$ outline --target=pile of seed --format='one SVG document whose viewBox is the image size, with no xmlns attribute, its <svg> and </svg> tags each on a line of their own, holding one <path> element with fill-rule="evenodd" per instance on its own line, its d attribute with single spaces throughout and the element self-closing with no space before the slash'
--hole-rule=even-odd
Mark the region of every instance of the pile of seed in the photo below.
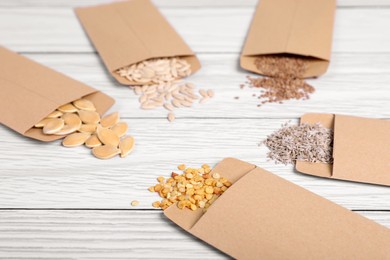
<svg viewBox="0 0 390 260">
<path fill-rule="evenodd" d="M 124 122 L 120 122 L 119 114 L 117 112 L 107 115 L 101 119 L 100 115 L 96 111 L 95 105 L 90 101 L 86 99 L 80 99 L 73 102 L 61 106 L 34 126 L 36 128 L 41 128 L 43 133 L 47 135 L 68 135 L 62 140 L 62 145 L 66 147 L 75 147 L 85 144 L 85 146 L 92 149 L 92 154 L 99 159 L 108 159 L 120 154 L 121 157 L 125 157 L 134 149 L 134 139 L 130 136 L 125 136 L 129 126 Z"/>
<path fill-rule="evenodd" d="M 178 169 L 183 172 L 180 174 L 172 172 L 171 177 L 167 179 L 161 176 L 157 178 L 158 184 L 149 188 L 149 192 L 158 192 L 163 201 L 157 201 L 153 203 L 153 207 L 165 209 L 170 206 L 177 203 L 177 207 L 181 209 L 187 208 L 194 211 L 200 208 L 206 211 L 214 201 L 233 184 L 226 179 L 220 176 L 220 174 L 215 172 L 211 174 L 211 170 L 209 165 L 205 164 L 200 168 L 188 168 L 183 164 L 178 166 Z"/>
<path fill-rule="evenodd" d="M 300 125 L 291 125 L 285 124 L 281 126 L 283 127 L 267 137 L 263 142 L 268 148 L 270 150 L 267 155 L 270 159 L 274 160 L 278 163 L 289 164 L 295 164 L 296 160 L 317 163 L 332 163 L 333 161 L 332 153 L 333 149 L 333 130 L 324 127 L 320 124 L 309 124 L 305 123 Z"/>
<path fill-rule="evenodd" d="M 254 62 L 259 71 L 271 77 L 263 77 L 255 78 L 248 76 L 247 78 L 249 87 L 261 88 L 261 93 L 257 96 L 261 103 L 259 106 L 266 103 L 283 103 L 283 101 L 294 99 L 299 100 L 304 100 L 309 99 L 311 93 L 315 91 L 314 87 L 308 84 L 302 79 L 307 67 L 307 63 L 308 59 L 297 57 L 270 55 L 264 55 L 256 58 Z"/>
<path fill-rule="evenodd" d="M 116 71 L 119 75 L 139 84 L 145 84 L 142 86 L 131 86 L 136 95 L 140 95 L 139 100 L 142 109 L 154 109 L 158 107 L 163 107 L 169 111 L 168 116 L 168 121 L 173 121 L 175 117 L 173 110 L 177 108 L 186 107 L 191 107 L 195 101 L 199 100 L 199 103 L 204 103 L 214 96 L 213 90 L 209 90 L 199 89 L 199 95 L 195 89 L 195 84 L 183 82 L 179 80 L 191 74 L 191 68 L 189 63 L 184 59 L 172 57 L 174 58 L 163 58 L 147 60 Z"/>
</svg>

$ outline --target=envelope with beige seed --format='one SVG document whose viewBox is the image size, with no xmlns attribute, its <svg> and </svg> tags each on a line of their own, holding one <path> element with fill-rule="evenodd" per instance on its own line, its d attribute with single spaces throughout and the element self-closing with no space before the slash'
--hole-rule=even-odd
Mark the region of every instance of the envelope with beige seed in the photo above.
<svg viewBox="0 0 390 260">
<path fill-rule="evenodd" d="M 97 50 L 109 72 L 119 83 L 127 85 L 149 85 L 152 77 L 156 76 L 154 71 L 162 70 L 161 78 L 156 78 L 156 82 L 163 80 L 166 74 L 165 70 L 172 68 L 176 68 L 171 75 L 173 77 L 184 77 L 196 71 L 200 68 L 200 62 L 194 53 L 190 48 L 149 0 L 132 0 L 90 7 L 84 7 L 76 8 L 76 13 L 83 27 Z M 130 73 L 129 70 L 134 70 L 138 68 L 144 68 L 130 77 L 124 77 Z M 177 59 L 166 59 L 152 60 L 159 58 L 172 58 L 177 56 Z M 140 63 L 146 61 L 148 63 Z M 125 70 L 119 71 L 124 68 Z"/>
</svg>

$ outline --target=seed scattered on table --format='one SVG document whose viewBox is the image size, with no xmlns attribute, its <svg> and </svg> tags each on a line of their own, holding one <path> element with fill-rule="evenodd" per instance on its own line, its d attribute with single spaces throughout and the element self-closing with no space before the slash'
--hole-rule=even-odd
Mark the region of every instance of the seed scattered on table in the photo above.
<svg viewBox="0 0 390 260">
<path fill-rule="evenodd" d="M 85 146 L 92 149 L 92 154 L 99 159 L 108 159 L 120 154 L 121 157 L 126 157 L 134 148 L 134 138 L 129 136 L 124 137 L 129 127 L 125 122 L 120 122 L 120 118 L 117 112 L 107 115 L 101 119 L 92 101 L 85 99 L 80 99 L 71 103 L 63 105 L 48 115 L 49 117 L 43 119 L 34 126 L 36 128 L 42 128 L 42 133 L 50 135 L 62 135 L 66 136 L 62 142 L 63 146 L 68 147 L 73 147 L 85 144 Z"/>
<path fill-rule="evenodd" d="M 163 200 L 153 202 L 152 206 L 155 208 L 165 209 L 174 204 L 176 204 L 178 208 L 182 209 L 187 208 L 194 211 L 198 209 L 207 210 L 214 201 L 233 184 L 215 172 L 211 174 L 211 169 L 209 165 L 205 164 L 200 168 L 187 168 L 183 163 L 177 167 L 183 172 L 181 174 L 172 171 L 171 177 L 166 179 L 161 176 L 157 178 L 158 184 L 147 189 L 151 192 L 157 192 Z"/>
<path fill-rule="evenodd" d="M 140 108 L 146 110 L 155 109 L 159 107 L 163 107 L 169 111 L 167 118 L 170 122 L 174 121 L 174 116 L 172 111 L 176 108 L 192 107 L 195 101 L 199 99 L 199 103 L 204 103 L 215 95 L 213 90 L 200 89 L 198 94 L 196 93 L 195 86 L 191 83 L 180 81 L 191 74 L 191 65 L 184 59 L 177 57 L 171 58 L 161 58 L 148 60 L 119 69 L 117 73 L 121 76 L 135 83 L 144 86 L 131 86 L 135 94 L 139 96 Z"/>
<path fill-rule="evenodd" d="M 131 203 L 131 207 L 132 205 L 134 207 L 139 205 L 139 201 L 135 200 L 134 199 Z"/>
<path fill-rule="evenodd" d="M 268 148 L 270 150 L 266 156 L 277 163 L 290 164 L 295 164 L 296 160 L 318 163 L 332 163 L 333 161 L 332 155 L 333 145 L 333 130 L 324 127 L 320 124 L 311 124 L 289 125 L 287 123 L 282 125 L 281 129 L 277 130 L 266 138 L 263 142 Z"/>
</svg>

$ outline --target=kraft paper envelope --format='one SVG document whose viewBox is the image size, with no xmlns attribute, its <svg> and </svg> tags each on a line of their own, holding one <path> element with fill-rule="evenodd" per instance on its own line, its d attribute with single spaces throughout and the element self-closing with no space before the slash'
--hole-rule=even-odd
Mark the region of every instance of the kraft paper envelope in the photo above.
<svg viewBox="0 0 390 260">
<path fill-rule="evenodd" d="M 212 170 L 233 181 L 232 186 L 211 205 L 204 215 L 201 210 L 193 211 L 186 209 L 180 211 L 175 204 L 163 211 L 167 217 L 187 231 L 234 258 L 241 259 L 388 259 L 390 255 L 390 230 L 374 222 L 325 199 L 254 165 L 232 158 L 226 158 Z"/>
<path fill-rule="evenodd" d="M 374 119 L 332 114 L 306 114 L 301 117 L 301 123 L 320 123 L 325 127 L 333 129 L 334 133 L 333 154 L 333 164 L 302 162 L 304 161 L 297 161 L 296 166 L 297 171 L 308 174 L 322 177 L 383 185 L 390 186 L 390 121 L 378 119 Z"/>
<path fill-rule="evenodd" d="M 334 17 L 336 6 L 336 0 L 260 0 L 253 18 L 240 59 L 240 64 L 242 68 L 260 74 L 264 74 L 264 72 L 258 70 L 254 63 L 256 56 L 271 54 L 288 54 L 299 55 L 311 58 L 306 72 L 303 77 L 309 77 L 318 76 L 325 73 L 329 64 L 331 51 Z"/>
<path fill-rule="evenodd" d="M 131 82 L 115 73 L 118 69 L 149 59 L 154 58 L 180 56 L 185 59 L 190 63 L 192 72 L 197 71 L 200 67 L 200 63 L 198 59 L 190 48 L 149 0 L 131 0 L 129 1 L 119 2 L 91 7 L 75 8 L 76 13 L 87 34 L 97 50 L 107 68 L 111 74 L 119 83 L 127 85 L 140 83 Z"/>
<path fill-rule="evenodd" d="M 5 48 L 0 47 L 0 116 L 0 123 L 5 125 L 17 132 L 25 136 L 42 141 L 51 141 L 63 138 L 63 136 L 49 135 L 44 135 L 41 129 L 31 128 L 37 123 L 60 106 L 83 97 L 92 101 L 101 115 L 105 112 L 113 105 L 114 100 L 101 92 L 73 79 L 11 51 Z"/>
</svg>

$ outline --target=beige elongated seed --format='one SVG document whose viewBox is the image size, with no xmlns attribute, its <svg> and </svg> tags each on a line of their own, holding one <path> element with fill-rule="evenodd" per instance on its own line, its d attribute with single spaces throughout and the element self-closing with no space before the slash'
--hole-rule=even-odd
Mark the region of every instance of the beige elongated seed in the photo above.
<svg viewBox="0 0 390 260">
<path fill-rule="evenodd" d="M 164 108 L 170 111 L 173 111 L 174 109 L 173 105 L 169 103 L 166 103 L 162 106 L 164 106 Z"/>
<path fill-rule="evenodd" d="M 128 154 L 132 152 L 135 146 L 135 141 L 133 137 L 131 136 L 127 136 L 121 140 L 119 144 L 120 154 L 120 155 L 122 158 L 127 156 Z"/>
<path fill-rule="evenodd" d="M 128 126 L 126 122 L 118 122 L 118 123 L 111 128 L 111 129 L 117 136 L 121 137 L 125 135 L 128 130 Z"/>
<path fill-rule="evenodd" d="M 207 89 L 207 94 L 210 98 L 214 97 L 214 91 L 210 89 L 208 91 Z"/>
<path fill-rule="evenodd" d="M 97 129 L 97 125 L 95 124 L 82 124 L 78 130 L 79 132 L 90 133 L 94 133 L 96 130 Z"/>
<path fill-rule="evenodd" d="M 92 154 L 96 157 L 100 159 L 108 159 L 113 157 L 119 154 L 120 152 L 120 151 L 116 146 L 108 145 L 102 145 L 100 146 L 94 147 L 92 150 Z"/>
<path fill-rule="evenodd" d="M 98 138 L 95 134 L 91 135 L 85 142 L 85 146 L 89 148 L 92 148 L 102 145 L 102 144 Z"/>
<path fill-rule="evenodd" d="M 78 130 L 79 128 L 79 126 L 73 125 L 64 125 L 61 130 L 53 134 L 56 135 L 67 135 L 72 133 Z"/>
<path fill-rule="evenodd" d="M 181 108 L 181 102 L 179 100 L 175 99 L 172 100 L 172 105 L 179 108 L 180 106 Z"/>
<path fill-rule="evenodd" d="M 48 122 L 52 119 L 50 118 L 45 118 L 43 119 L 36 124 L 35 123 L 34 127 L 39 128 L 43 128 L 47 122 Z"/>
<path fill-rule="evenodd" d="M 63 105 L 58 108 L 59 111 L 66 113 L 71 113 L 76 112 L 79 110 L 76 107 L 69 103 L 64 105 Z"/>
<path fill-rule="evenodd" d="M 186 107 L 191 107 L 192 106 L 192 102 L 191 102 L 184 100 L 179 102 L 182 103 L 180 104 Z"/>
<path fill-rule="evenodd" d="M 167 116 L 168 120 L 169 121 L 171 122 L 175 120 L 175 116 L 171 111 L 169 114 L 168 112 L 168 118 Z"/>
<path fill-rule="evenodd" d="M 76 129 L 77 131 L 81 126 L 82 122 L 80 118 L 77 114 L 71 113 L 65 113 L 62 117 L 62 118 L 64 121 L 65 125 L 68 125 Z"/>
<path fill-rule="evenodd" d="M 83 110 L 92 111 L 96 111 L 96 109 L 93 103 L 90 101 L 86 99 L 80 99 L 75 101 L 74 100 L 73 105 L 77 108 Z"/>
<path fill-rule="evenodd" d="M 111 127 L 118 123 L 119 119 L 119 114 L 118 112 L 114 112 L 102 118 L 100 122 L 101 125 L 106 128 L 107 127 Z"/>
<path fill-rule="evenodd" d="M 85 142 L 90 136 L 89 134 L 83 133 L 74 133 L 67 136 L 63 139 L 62 145 L 66 147 L 74 147 L 79 146 L 85 143 Z"/>
<path fill-rule="evenodd" d="M 59 111 L 60 110 L 56 110 L 54 111 L 47 116 L 47 118 L 57 118 L 63 115 L 63 112 Z"/>
<path fill-rule="evenodd" d="M 200 95 L 204 97 L 208 97 L 207 91 L 203 89 L 200 89 L 199 91 Z"/>
<path fill-rule="evenodd" d="M 53 134 L 61 130 L 64 125 L 64 120 L 61 118 L 52 118 L 47 122 L 43 128 L 43 133 L 46 134 Z"/>
<path fill-rule="evenodd" d="M 115 132 L 110 129 L 101 127 L 98 127 L 96 132 L 97 134 L 97 136 L 102 143 L 106 145 L 111 145 L 117 147 L 120 141 L 120 139 L 115 133 Z"/>
<path fill-rule="evenodd" d="M 94 111 L 80 110 L 79 109 L 78 114 L 83 123 L 90 124 L 95 124 L 99 123 L 100 119 L 100 115 L 96 112 Z"/>
</svg>

